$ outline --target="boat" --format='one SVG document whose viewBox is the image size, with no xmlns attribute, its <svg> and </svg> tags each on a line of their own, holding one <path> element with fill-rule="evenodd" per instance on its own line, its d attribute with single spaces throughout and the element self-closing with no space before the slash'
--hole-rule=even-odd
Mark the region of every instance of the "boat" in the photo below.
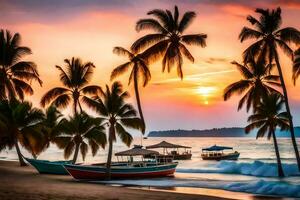
<svg viewBox="0 0 300 200">
<path fill-rule="evenodd" d="M 41 174 L 51 174 L 64 175 L 68 175 L 68 173 L 64 167 L 62 166 L 65 164 L 71 164 L 72 161 L 57 161 L 39 160 L 35 159 L 23 158 L 31 165 Z"/>
<path fill-rule="evenodd" d="M 154 145 L 146 146 L 146 149 L 151 149 L 162 148 L 163 150 L 162 156 L 173 156 L 173 159 L 176 160 L 190 160 L 192 156 L 191 150 L 187 150 L 190 149 L 191 149 L 191 147 L 175 144 L 170 143 L 165 141 L 163 141 L 159 143 Z M 179 151 L 179 149 L 184 149 L 184 151 L 182 152 Z M 168 149 L 173 149 L 169 152 L 168 153 Z"/>
<path fill-rule="evenodd" d="M 223 160 L 238 160 L 240 153 L 236 151 L 235 150 L 234 152 L 232 147 L 219 146 L 215 145 L 208 148 L 204 148 L 203 147 L 201 156 L 203 160 L 214 160 L 218 161 Z M 230 152 L 226 152 L 226 150 L 231 150 Z"/>
<path fill-rule="evenodd" d="M 144 155 L 158 155 L 158 152 L 145 149 L 136 146 L 129 150 L 121 152 L 114 154 L 118 156 L 130 158 L 125 163 L 124 161 L 120 162 L 112 163 L 111 168 L 111 179 L 130 179 L 151 178 L 158 177 L 173 176 L 178 163 L 174 162 L 159 162 L 155 159 L 149 160 L 145 160 Z M 64 167 L 72 177 L 78 180 L 88 180 L 92 181 L 99 180 L 105 180 L 107 177 L 107 171 L 106 164 L 96 165 L 79 165 L 65 164 Z M 137 156 L 141 156 L 143 158 L 139 161 L 134 161 L 133 158 Z"/>
</svg>

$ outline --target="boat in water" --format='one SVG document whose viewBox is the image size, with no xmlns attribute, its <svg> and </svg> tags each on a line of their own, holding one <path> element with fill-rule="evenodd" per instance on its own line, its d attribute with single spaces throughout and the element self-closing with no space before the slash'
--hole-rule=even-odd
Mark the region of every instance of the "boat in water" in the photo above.
<svg viewBox="0 0 300 200">
<path fill-rule="evenodd" d="M 25 157 L 23 158 L 31 165 L 41 174 L 51 174 L 64 175 L 68 175 L 68 173 L 64 167 L 62 166 L 65 164 L 71 164 L 72 161 L 55 161 L 41 160 L 25 158 Z"/>
<path fill-rule="evenodd" d="M 163 141 L 159 143 L 154 145 L 146 146 L 146 149 L 153 149 L 162 148 L 163 150 L 163 154 L 162 152 L 161 157 L 165 156 L 167 157 L 172 156 L 174 160 L 190 160 L 192 156 L 191 150 L 187 150 L 190 149 L 191 149 L 191 147 L 175 144 L 170 143 L 165 141 Z M 179 149 L 184 149 L 184 150 L 180 152 Z M 167 150 L 171 149 L 171 151 L 170 152 Z"/>
<path fill-rule="evenodd" d="M 203 147 L 201 156 L 203 160 L 218 160 L 216 161 L 225 160 L 238 160 L 240 153 L 236 151 L 235 150 L 234 152 L 232 147 L 219 146 L 215 145 L 208 148 L 204 148 Z M 229 152 L 227 151 L 228 149 L 229 151 Z"/>
<path fill-rule="evenodd" d="M 126 157 L 130 159 L 124 163 L 124 161 L 112 163 L 111 168 L 111 179 L 129 179 L 150 178 L 157 177 L 172 176 L 174 173 L 178 163 L 174 162 L 162 162 L 155 159 L 145 160 L 144 156 L 149 155 L 158 155 L 159 153 L 155 151 L 144 149 L 140 146 L 136 146 L 129 150 L 121 152 L 114 154 L 117 156 Z M 78 180 L 105 180 L 107 176 L 107 170 L 106 165 L 104 162 L 103 164 L 93 165 L 79 165 L 65 164 L 64 167 L 72 177 Z M 137 156 L 141 156 L 141 161 L 134 161 L 133 158 Z"/>
</svg>

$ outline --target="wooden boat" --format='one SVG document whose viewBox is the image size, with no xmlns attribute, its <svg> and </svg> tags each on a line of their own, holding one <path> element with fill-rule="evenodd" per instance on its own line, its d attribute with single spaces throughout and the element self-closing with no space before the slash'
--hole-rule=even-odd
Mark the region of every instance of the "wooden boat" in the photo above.
<svg viewBox="0 0 300 200">
<path fill-rule="evenodd" d="M 25 158 L 26 161 L 35 168 L 36 168 L 39 173 L 42 174 L 51 174 L 64 175 L 68 175 L 68 173 L 64 167 L 62 166 L 65 164 L 69 164 L 72 162 L 70 161 L 56 161 L 40 160 Z"/>
<path fill-rule="evenodd" d="M 145 160 L 134 162 L 133 160 L 133 156 L 143 156 L 151 154 L 158 155 L 158 152 L 148 150 L 136 147 L 132 149 L 114 154 L 117 156 L 126 156 L 131 158 L 128 162 L 121 162 L 113 163 L 111 167 L 111 179 L 129 179 L 148 178 L 169 176 L 173 175 L 175 171 L 176 167 L 178 163 L 174 162 L 163 163 L 156 160 L 144 161 Z M 105 180 L 107 176 L 107 170 L 105 164 L 97 166 L 93 165 L 77 165 L 65 164 L 64 166 L 71 176 L 78 180 Z"/>
<path fill-rule="evenodd" d="M 161 155 L 169 156 L 173 156 L 173 159 L 176 160 L 190 160 L 192 156 L 192 154 L 190 150 L 187 149 L 191 149 L 191 147 L 179 145 L 178 144 L 174 144 L 164 141 L 163 141 L 159 143 L 154 145 L 146 146 L 146 149 L 150 149 L 161 148 L 163 149 L 163 154 Z M 179 149 L 184 149 L 184 151 L 182 152 L 179 151 Z M 168 152 L 168 149 L 172 149 L 172 151 Z"/>
<path fill-rule="evenodd" d="M 228 152 L 224 152 L 224 150 L 233 150 L 233 148 L 231 147 L 220 146 L 214 145 L 214 146 L 207 148 L 202 149 L 202 152 L 201 156 L 203 160 L 218 160 L 216 161 L 225 160 L 237 160 L 239 157 L 240 153 L 236 151 L 232 152 L 234 151 Z"/>
</svg>

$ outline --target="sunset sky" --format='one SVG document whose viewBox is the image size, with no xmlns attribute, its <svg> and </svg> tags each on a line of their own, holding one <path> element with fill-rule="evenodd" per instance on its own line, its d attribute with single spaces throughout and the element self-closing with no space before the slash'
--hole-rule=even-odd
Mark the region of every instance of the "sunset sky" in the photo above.
<svg viewBox="0 0 300 200">
<path fill-rule="evenodd" d="M 0 28 L 20 33 L 22 37 L 22 44 L 32 48 L 33 54 L 24 59 L 33 61 L 37 64 L 42 79 L 44 83 L 42 88 L 35 84 L 35 94 L 29 98 L 37 107 L 41 97 L 46 91 L 55 86 L 60 86 L 58 72 L 54 65 L 63 65 L 64 58 L 79 57 L 84 61 L 91 61 L 97 66 L 91 83 L 103 86 L 110 82 L 109 77 L 113 68 L 127 60 L 112 53 L 113 47 L 118 46 L 129 48 L 134 41 L 148 32 L 144 31 L 137 33 L 135 29 L 135 24 L 138 19 L 146 17 L 147 11 L 157 8 L 174 10 L 174 4 L 178 5 L 180 13 L 190 10 L 198 13 L 196 18 L 186 33 L 204 33 L 208 35 L 206 48 L 192 46 L 188 47 L 195 58 L 195 64 L 184 59 L 184 80 L 177 79 L 176 70 L 169 74 L 161 72 L 161 60 L 150 66 L 152 77 L 151 81 L 146 88 L 141 88 L 141 99 L 148 130 L 183 129 L 201 129 L 219 127 L 245 126 L 247 114 L 244 110 L 237 112 L 237 104 L 239 97 L 235 97 L 225 103 L 222 98 L 223 89 L 229 84 L 240 79 L 240 75 L 230 61 L 242 61 L 241 53 L 252 41 L 241 44 L 238 39 L 238 35 L 242 27 L 250 24 L 245 20 L 248 14 L 255 15 L 254 11 L 255 7 L 271 8 L 282 7 L 283 26 L 292 26 L 300 29 L 300 1 L 294 0 L 267 0 L 263 1 L 221 0 L 153 0 L 149 1 L 137 0 L 46 0 L 0 0 Z M 279 54 L 282 64 L 290 98 L 295 124 L 300 126 L 300 82 L 294 87 L 291 80 L 291 63 L 285 55 Z M 128 73 L 119 79 L 127 87 Z M 131 91 L 131 101 L 135 103 L 133 89 L 130 85 L 127 89 Z"/>
</svg>

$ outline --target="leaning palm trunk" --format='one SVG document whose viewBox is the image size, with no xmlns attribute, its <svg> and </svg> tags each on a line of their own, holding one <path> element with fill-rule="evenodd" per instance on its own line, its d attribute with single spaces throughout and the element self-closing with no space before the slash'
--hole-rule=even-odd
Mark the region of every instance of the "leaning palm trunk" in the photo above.
<svg viewBox="0 0 300 200">
<path fill-rule="evenodd" d="M 27 165 L 24 160 L 23 158 L 23 154 L 22 156 L 18 143 L 18 141 L 16 141 L 15 144 L 16 149 L 19 161 L 21 167 L 22 166 L 27 166 Z"/>
<path fill-rule="evenodd" d="M 76 163 L 79 151 L 80 144 L 76 144 L 75 151 L 72 162 L 74 165 Z"/>
<path fill-rule="evenodd" d="M 142 132 L 144 135 L 145 131 L 145 123 L 143 113 L 142 111 L 140 99 L 138 85 L 137 74 L 135 74 L 134 77 L 134 86 L 136 99 L 139 112 L 140 117 L 143 124 L 143 127 Z"/>
<path fill-rule="evenodd" d="M 112 157 L 113 141 L 113 136 L 115 135 L 115 131 L 114 124 L 111 124 L 109 130 L 109 148 L 107 160 L 106 166 L 107 170 L 106 172 L 107 180 L 110 180 L 111 178 L 111 163 Z"/>
<path fill-rule="evenodd" d="M 279 177 L 284 177 L 284 172 L 282 166 L 280 155 L 279 151 L 276 137 L 275 132 L 276 131 L 272 130 L 272 134 L 274 146 L 276 155 L 277 162 L 278 174 Z"/>
<path fill-rule="evenodd" d="M 286 110 L 288 114 L 289 118 L 290 130 L 292 142 L 296 158 L 298 167 L 299 172 L 300 170 L 300 158 L 299 153 L 295 136 L 293 123 L 292 116 L 290 110 L 288 98 L 288 96 L 285 84 L 281 67 L 279 60 L 278 54 L 275 51 L 275 60 L 277 68 L 279 74 L 282 87 L 285 103 Z"/>
</svg>

